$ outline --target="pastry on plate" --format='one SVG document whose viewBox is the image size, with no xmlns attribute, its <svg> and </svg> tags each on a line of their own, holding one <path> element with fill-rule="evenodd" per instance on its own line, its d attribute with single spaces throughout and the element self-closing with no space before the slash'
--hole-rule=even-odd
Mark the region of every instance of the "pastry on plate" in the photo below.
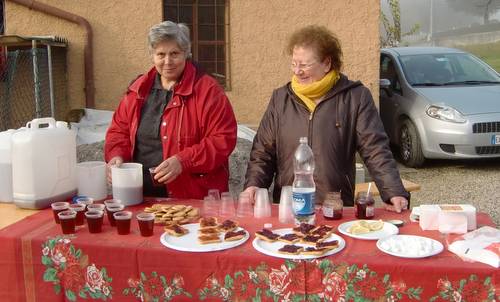
<svg viewBox="0 0 500 302">
<path fill-rule="evenodd" d="M 188 229 L 185 228 L 177 224 L 173 224 L 164 227 L 165 232 L 171 235 L 178 237 L 182 236 L 188 233 L 189 232 Z"/>
<path fill-rule="evenodd" d="M 235 230 L 238 227 L 238 223 L 235 221 L 227 219 L 220 224 L 219 223 L 218 229 L 223 232 L 227 232 Z"/>
<path fill-rule="evenodd" d="M 206 244 L 217 243 L 221 242 L 221 240 L 218 234 L 211 234 L 207 235 L 199 235 L 198 238 L 198 242 L 201 244 Z"/>
<path fill-rule="evenodd" d="M 325 248 L 307 247 L 301 251 L 300 254 L 305 255 L 310 255 L 319 256 L 323 255 L 332 249 Z"/>
<path fill-rule="evenodd" d="M 242 230 L 238 231 L 230 231 L 224 234 L 224 241 L 236 241 L 242 239 L 246 235 L 246 231 Z"/>
<path fill-rule="evenodd" d="M 295 245 L 284 245 L 282 248 L 278 249 L 278 252 L 282 254 L 297 255 L 303 250 L 303 247 Z"/>
<path fill-rule="evenodd" d="M 277 240 L 277 239 L 281 236 L 277 234 L 268 229 L 265 228 L 260 231 L 258 231 L 255 233 L 256 237 L 269 242 L 273 242 Z"/>
<path fill-rule="evenodd" d="M 278 239 L 280 241 L 286 242 L 287 243 L 292 244 L 299 241 L 303 237 L 293 233 L 288 233 L 290 234 L 285 234 L 280 236 Z"/>
</svg>

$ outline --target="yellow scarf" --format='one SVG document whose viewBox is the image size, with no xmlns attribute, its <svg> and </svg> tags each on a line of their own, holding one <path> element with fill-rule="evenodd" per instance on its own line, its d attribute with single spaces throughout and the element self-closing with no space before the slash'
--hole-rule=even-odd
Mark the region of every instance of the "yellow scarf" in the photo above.
<svg viewBox="0 0 500 302">
<path fill-rule="evenodd" d="M 336 83 L 340 77 L 338 73 L 334 70 L 330 70 L 321 80 L 314 82 L 310 84 L 300 84 L 297 79 L 296 75 L 293 75 L 291 83 L 291 87 L 294 92 L 302 101 L 306 106 L 310 112 L 313 112 L 317 104 L 312 100 L 320 98 L 326 94 Z"/>
</svg>

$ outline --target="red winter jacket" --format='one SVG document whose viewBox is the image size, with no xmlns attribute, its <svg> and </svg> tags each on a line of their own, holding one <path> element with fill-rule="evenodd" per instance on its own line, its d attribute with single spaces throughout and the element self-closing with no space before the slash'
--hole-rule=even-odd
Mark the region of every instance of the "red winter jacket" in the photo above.
<svg viewBox="0 0 500 302">
<path fill-rule="evenodd" d="M 223 90 L 215 80 L 209 76 L 200 72 L 191 62 L 187 60 L 181 81 L 174 86 L 174 93 L 163 114 L 160 134 L 163 145 L 163 160 L 176 155 L 182 164 L 183 170 L 181 174 L 167 186 L 170 197 L 203 199 L 209 189 L 217 189 L 221 192 L 228 191 L 228 181 L 229 175 L 228 158 L 235 146 L 237 134 L 237 126 L 234 114 L 229 101 Z M 105 156 L 106 162 L 116 156 L 120 156 L 127 162 L 133 159 L 136 134 L 140 119 L 141 109 L 149 94 L 157 73 L 156 69 L 152 68 L 148 73 L 141 76 L 131 84 L 115 112 L 110 126 L 106 135 L 105 148 Z"/>
</svg>

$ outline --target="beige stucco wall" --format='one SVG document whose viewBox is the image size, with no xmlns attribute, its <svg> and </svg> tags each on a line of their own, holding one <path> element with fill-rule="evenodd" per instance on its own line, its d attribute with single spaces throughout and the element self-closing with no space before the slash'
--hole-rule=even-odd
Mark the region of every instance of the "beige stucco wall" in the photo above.
<svg viewBox="0 0 500 302">
<path fill-rule="evenodd" d="M 344 57 L 344 70 L 351 79 L 359 79 L 369 87 L 377 98 L 379 34 L 379 0 L 230 0 L 230 51 L 231 91 L 227 92 L 235 110 L 239 122 L 256 125 L 264 112 L 273 89 L 285 84 L 290 78 L 290 59 L 284 52 L 285 39 L 293 30 L 305 25 L 314 24 L 325 25 L 337 34 L 343 43 Z M 88 20 L 94 31 L 94 68 L 96 105 L 98 109 L 114 110 L 131 79 L 148 69 L 150 64 L 145 37 L 150 26 L 162 20 L 162 0 L 84 0 L 40 0 L 45 3 L 81 16 Z M 6 0 L 6 34 L 31 35 L 58 35 L 69 39 L 68 60 L 68 100 L 70 109 L 85 107 L 83 65 L 83 49 L 85 41 L 85 31 L 77 25 L 15 4 Z"/>
</svg>

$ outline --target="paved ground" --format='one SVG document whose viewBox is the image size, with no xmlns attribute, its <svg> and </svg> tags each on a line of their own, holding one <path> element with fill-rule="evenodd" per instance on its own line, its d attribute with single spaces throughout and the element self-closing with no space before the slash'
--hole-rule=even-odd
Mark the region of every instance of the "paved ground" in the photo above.
<svg viewBox="0 0 500 302">
<path fill-rule="evenodd" d="M 414 169 L 399 165 L 401 176 L 404 178 L 421 185 L 421 190 L 412 194 L 412 205 L 427 204 L 456 203 L 469 203 L 475 206 L 478 211 L 489 213 L 496 225 L 500 228 L 500 159 L 493 160 L 467 161 L 434 160 L 426 162 L 424 168 Z"/>
</svg>

